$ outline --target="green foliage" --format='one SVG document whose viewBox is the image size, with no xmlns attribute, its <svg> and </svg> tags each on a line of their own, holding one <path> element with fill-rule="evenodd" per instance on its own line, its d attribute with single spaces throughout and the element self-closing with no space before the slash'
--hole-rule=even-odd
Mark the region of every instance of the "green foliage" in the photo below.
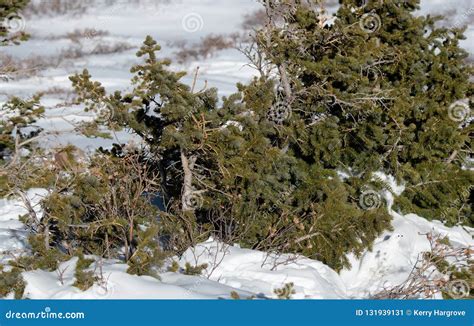
<svg viewBox="0 0 474 326">
<path fill-rule="evenodd" d="M 171 272 L 178 273 L 176 272 L 181 272 L 185 275 L 201 275 L 203 271 L 207 269 L 208 268 L 208 264 L 203 264 L 194 266 L 188 262 L 185 265 L 184 269 L 181 268 L 178 262 L 174 261 L 173 261 L 171 265 L 168 267 L 168 271 Z"/>
<path fill-rule="evenodd" d="M 42 116 L 44 112 L 44 107 L 40 105 L 40 95 L 36 95 L 29 100 L 23 100 L 17 97 L 14 97 L 0 107 L 2 118 L 0 121 L 0 163 L 4 162 L 6 151 L 9 150 L 14 150 L 16 137 L 18 137 L 20 142 L 26 140 L 31 135 L 25 135 L 21 133 L 22 129 L 29 126 Z"/>
<path fill-rule="evenodd" d="M 139 275 L 147 275 L 159 278 L 157 269 L 163 265 L 163 262 L 166 256 L 159 247 L 156 235 L 158 234 L 158 229 L 157 225 L 153 225 L 138 234 L 137 247 L 133 254 L 128 261 L 130 268 L 126 271 L 130 274 Z"/>
<path fill-rule="evenodd" d="M 472 204 L 468 202 L 470 195 L 462 196 L 472 182 L 473 172 L 460 168 L 472 152 L 471 142 L 472 124 L 465 124 L 472 111 L 473 83 L 469 80 L 474 68 L 465 61 L 468 55 L 458 44 L 464 38 L 462 29 L 439 28 L 436 24 L 439 18 L 415 16 L 414 12 L 419 6 L 419 0 L 401 1 L 368 1 L 366 6 L 360 6 L 359 1 L 343 0 L 333 25 L 322 27 L 323 14 L 307 6 L 299 5 L 281 15 L 286 24 L 261 31 L 257 38 L 269 61 L 284 70 L 292 93 L 290 98 L 292 114 L 283 131 L 290 140 L 289 146 L 300 160 L 326 168 L 350 171 L 351 175 L 370 180 L 374 172 L 381 171 L 396 176 L 398 181 L 407 181 L 407 191 L 397 200 L 395 208 L 405 213 L 415 212 L 427 218 L 443 218 L 448 225 L 461 224 L 472 225 Z M 269 1 L 274 8 L 284 7 L 286 1 Z M 458 109 L 459 116 L 453 111 L 459 101 L 466 101 Z"/>
<path fill-rule="evenodd" d="M 95 280 L 94 271 L 89 271 L 87 270 L 94 261 L 93 259 L 86 259 L 81 253 L 78 257 L 78 261 L 76 265 L 75 276 L 75 283 L 72 285 L 84 291 L 85 291 L 94 285 Z"/>
<path fill-rule="evenodd" d="M 10 19 L 17 19 L 21 11 L 29 2 L 29 0 L 0 0 L 0 22 L 2 22 L 0 25 L 0 46 L 11 44 L 11 43 L 18 44 L 19 41 L 24 41 L 28 39 L 28 35 L 24 31 L 20 31 L 12 34 L 8 27 L 9 26 L 8 21 Z M 7 24 L 3 23 L 7 20 Z"/>
<path fill-rule="evenodd" d="M 5 267 L 2 265 L 0 265 L 0 298 L 5 297 L 11 293 L 14 293 L 14 299 L 22 299 L 24 291 L 26 285 L 21 275 L 21 270 L 17 268 L 12 268 L 8 271 L 4 271 Z"/>
<path fill-rule="evenodd" d="M 55 271 L 61 262 L 67 261 L 70 257 L 64 254 L 56 248 L 51 248 L 47 239 L 49 239 L 43 234 L 31 234 L 28 238 L 28 242 L 31 248 L 31 254 L 19 257 L 10 263 L 13 266 L 25 271 L 30 271 L 40 269 L 51 271 Z"/>
<path fill-rule="evenodd" d="M 278 299 L 283 300 L 290 300 L 292 295 L 297 293 L 296 292 L 294 289 L 294 283 L 286 283 L 283 288 L 277 289 L 274 290 L 274 292 L 278 297 Z"/>
<path fill-rule="evenodd" d="M 101 130 L 100 126 L 95 122 L 85 122 L 78 124 L 78 125 L 77 129 L 83 136 L 91 138 L 104 138 L 111 139 L 112 137 L 109 132 Z"/>
<path fill-rule="evenodd" d="M 208 264 L 204 264 L 193 266 L 188 262 L 187 262 L 184 269 L 183 274 L 188 275 L 201 275 L 203 271 L 207 269 L 208 268 Z"/>
<path fill-rule="evenodd" d="M 448 300 L 453 300 L 461 299 L 470 300 L 474 299 L 474 286 L 473 288 L 474 281 L 473 272 L 466 269 L 461 272 L 457 272 L 455 277 L 451 278 L 448 284 L 448 288 L 443 291 L 442 292 L 443 299 Z M 472 260 L 470 263 L 473 264 Z"/>
<path fill-rule="evenodd" d="M 29 153 L 25 156 L 18 159 L 16 164 L 9 165 L 11 161 L 4 166 L 0 166 L 0 196 L 14 196 L 18 194 L 18 191 L 26 191 L 33 188 L 46 188 L 51 187 L 55 183 L 57 171 L 53 169 L 43 161 L 35 159 L 44 155 L 43 150 L 38 148 L 36 144 L 31 144 L 35 151 Z"/>
<path fill-rule="evenodd" d="M 176 273 L 180 270 L 180 266 L 178 262 L 177 261 L 173 261 L 171 265 L 168 267 L 168 271 L 171 272 Z"/>
<path fill-rule="evenodd" d="M 474 225 L 473 202 L 472 203 L 474 176 L 473 172 L 468 170 L 464 170 L 451 166 L 447 166 L 443 163 L 437 164 L 420 164 L 418 168 L 422 169 L 423 178 L 410 179 L 413 185 L 408 186 L 402 196 L 395 202 L 395 207 L 404 213 L 414 213 L 429 219 L 441 220 L 447 225 L 451 226 L 456 225 Z"/>
<path fill-rule="evenodd" d="M 225 241 L 236 241 L 247 247 L 265 250 L 274 250 L 303 253 L 321 260 L 338 269 L 348 264 L 345 254 L 349 252 L 361 253 L 381 231 L 389 227 L 389 217 L 385 210 L 365 211 L 357 206 L 357 189 L 349 187 L 339 180 L 334 170 L 299 158 L 296 152 L 283 150 L 286 140 L 285 131 L 267 118 L 275 100 L 274 81 L 265 79 L 255 79 L 249 86 L 239 85 L 239 93 L 223 99 L 222 105 L 218 107 L 215 91 L 211 90 L 196 93 L 179 81 L 183 74 L 170 72 L 165 68 L 170 62 L 158 60 L 155 52 L 160 48 L 149 36 L 137 56 L 145 58 L 145 64 L 132 67 L 134 91 L 126 95 L 118 92 L 108 95 L 100 83 L 92 81 L 90 74 L 86 71 L 71 78 L 80 100 L 84 102 L 88 110 L 98 110 L 105 107 L 109 110 L 107 122 L 109 126 L 129 128 L 148 144 L 150 151 L 148 161 L 159 175 L 160 190 L 164 197 L 167 211 L 160 214 L 163 231 L 171 236 L 172 245 L 180 251 L 216 232 Z M 339 246 L 334 246 L 333 241 L 344 238 L 344 242 L 338 241 Z"/>
<path fill-rule="evenodd" d="M 41 152 L 34 144 L 33 140 L 43 129 L 31 125 L 43 116 L 44 108 L 40 103 L 40 94 L 34 96 L 29 100 L 23 100 L 17 97 L 12 98 L 4 104 L 0 106 L 0 196 L 4 196 L 10 193 L 12 190 L 25 189 L 45 184 L 52 177 L 42 165 L 28 159 L 31 157 L 30 153 L 34 148 L 37 152 Z M 34 174 L 35 178 L 30 177 Z"/>
<path fill-rule="evenodd" d="M 239 293 L 235 291 L 231 291 L 230 296 L 231 299 L 234 300 L 243 300 L 241 299 L 250 300 L 254 300 L 258 298 L 258 297 L 254 295 L 243 298 L 241 297 Z"/>
<path fill-rule="evenodd" d="M 93 156 L 90 163 L 71 171 L 57 180 L 57 187 L 42 203 L 44 215 L 39 228 L 51 230 L 50 246 L 67 252 L 74 256 L 77 252 L 96 255 L 101 257 L 121 259 L 125 255 L 125 262 L 130 264 L 129 272 L 138 275 L 153 274 L 155 268 L 159 267 L 164 257 L 158 245 L 157 209 L 151 205 L 147 196 L 156 192 L 152 175 L 147 167 L 143 165 L 139 154 L 124 154 L 120 158 L 104 153 Z"/>
</svg>

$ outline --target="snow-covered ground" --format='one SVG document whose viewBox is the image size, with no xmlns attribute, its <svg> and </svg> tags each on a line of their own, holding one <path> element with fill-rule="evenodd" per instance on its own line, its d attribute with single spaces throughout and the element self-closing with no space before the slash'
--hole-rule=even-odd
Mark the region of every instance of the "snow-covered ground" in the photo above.
<svg viewBox="0 0 474 326">
<path fill-rule="evenodd" d="M 275 297 L 274 290 L 292 282 L 295 288 L 294 298 L 365 298 L 387 286 L 399 284 L 405 280 L 422 252 L 430 248 L 425 234 L 431 232 L 447 235 L 455 246 L 473 246 L 472 230 L 445 227 L 439 222 L 430 222 L 413 214 L 402 216 L 392 211 L 394 231 L 387 231 L 376 240 L 372 250 L 365 253 L 360 258 L 350 257 L 352 268 L 338 273 L 320 262 L 306 258 L 287 255 L 272 256 L 266 253 L 222 244 L 212 239 L 188 250 L 178 261 L 183 267 L 187 261 L 193 265 L 207 263 L 208 267 L 202 276 L 187 276 L 180 273 L 160 272 L 161 279 L 133 276 L 126 273 L 127 266 L 111 261 L 103 262 L 102 272 L 105 282 L 83 292 L 73 287 L 75 259 L 62 264 L 56 272 L 36 271 L 23 273 L 27 284 L 25 296 L 32 299 L 45 298 L 67 299 L 96 298 L 112 299 L 127 298 L 179 298 L 183 299 L 226 298 L 234 291 L 242 297 Z M 28 96 L 38 91 L 54 88 L 70 89 L 69 75 L 86 68 L 110 90 L 127 88 L 129 84 L 129 67 L 136 62 L 135 53 L 146 35 L 151 34 L 163 47 L 163 57 L 172 57 L 174 50 L 165 45 L 180 40 L 197 41 L 204 35 L 237 32 L 244 15 L 259 9 L 259 4 L 252 0 L 178 0 L 165 4 L 151 1 L 136 7 L 129 6 L 122 0 L 111 6 L 98 6 L 81 15 L 31 17 L 26 19 L 26 30 L 32 34 L 32 40 L 19 46 L 8 47 L 2 50 L 16 58 L 26 58 L 34 56 L 53 57 L 75 43 L 64 35 L 77 29 L 91 28 L 110 32 L 106 37 L 82 39 L 83 51 L 91 53 L 99 44 L 129 43 L 133 48 L 119 53 L 100 55 L 85 55 L 75 59 L 70 59 L 38 71 L 38 76 L 0 82 L 0 102 L 10 95 Z M 235 83 L 248 81 L 254 73 L 246 64 L 246 59 L 238 50 L 225 50 L 208 59 L 172 67 L 192 73 L 198 65 L 200 69 L 199 87 L 206 79 L 211 87 L 218 87 L 221 95 L 227 95 L 235 91 Z M 88 118 L 79 109 L 55 108 L 56 104 L 66 99 L 64 94 L 50 94 L 43 99 L 48 108 L 46 117 L 37 124 L 49 130 L 62 131 L 59 135 L 48 139 L 48 146 L 70 143 L 90 149 L 111 144 L 109 140 L 86 139 L 75 134 L 69 121 Z M 18 199 L 0 199 L 0 263 L 25 252 L 27 231 L 18 218 L 27 211 Z M 454 14 L 450 20 L 452 24 L 465 24 L 474 13 L 474 3 L 470 0 L 445 1 L 441 0 L 423 0 L 423 13 L 451 10 Z M 46 194 L 44 190 L 32 190 L 27 194 L 35 205 Z M 473 53 L 473 43 L 467 41 L 462 44 Z M 127 139 L 127 134 L 117 134 L 121 141 Z M 471 25 L 468 34 L 472 40 L 474 29 Z"/>
<path fill-rule="evenodd" d="M 291 297 L 295 299 L 324 299 L 367 298 L 386 287 L 395 286 L 405 281 L 423 252 L 429 251 L 430 247 L 426 234 L 430 233 L 448 236 L 454 247 L 466 247 L 474 245 L 472 234 L 474 230 L 460 227 L 448 228 L 438 221 L 431 222 L 412 214 L 402 216 L 392 211 L 394 230 L 385 232 L 376 240 L 372 250 L 364 253 L 360 258 L 350 257 L 352 267 L 339 273 L 318 261 L 295 255 L 274 255 L 263 252 L 226 245 L 211 239 L 187 250 L 180 258 L 175 258 L 183 268 L 187 262 L 194 266 L 208 263 L 207 269 L 199 276 L 188 276 L 181 273 L 167 272 L 165 267 L 160 274 L 161 279 L 145 276 L 133 276 L 126 273 L 127 265 L 111 261 L 99 261 L 91 267 L 102 280 L 85 292 L 73 287 L 76 258 L 64 263 L 54 272 L 38 270 L 22 273 L 27 284 L 24 297 L 34 299 L 206 299 L 230 298 L 232 292 L 236 292 L 241 298 L 276 298 L 274 290 L 283 288 L 287 283 L 293 283 L 295 292 Z M 27 212 L 20 200 L 0 200 L 0 263 L 27 252 L 26 236 L 27 232 L 18 217 Z M 36 189 L 26 193 L 34 208 L 45 194 L 45 190 Z M 390 195 L 386 194 L 390 205 Z"/>
</svg>

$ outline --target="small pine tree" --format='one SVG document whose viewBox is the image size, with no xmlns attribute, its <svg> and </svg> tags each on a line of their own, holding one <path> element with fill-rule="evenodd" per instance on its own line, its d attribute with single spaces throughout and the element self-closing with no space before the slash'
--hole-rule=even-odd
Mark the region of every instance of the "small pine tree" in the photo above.
<svg viewBox="0 0 474 326">
<path fill-rule="evenodd" d="M 88 71 L 70 78 L 80 99 L 90 110 L 109 109 L 108 126 L 129 128 L 147 142 L 150 152 L 147 159 L 150 166 L 156 167 L 167 211 L 160 214 L 162 224 L 175 240 L 174 247 L 181 251 L 213 232 L 223 240 L 262 250 L 273 250 L 302 253 L 321 260 L 339 270 L 348 263 L 345 254 L 349 252 L 361 253 L 382 230 L 389 227 L 389 217 L 383 208 L 372 211 L 364 211 L 357 206 L 354 189 L 346 188 L 334 171 L 308 162 L 298 161 L 293 152 L 281 149 L 285 144 L 280 123 L 269 119 L 268 109 L 275 105 L 274 81 L 257 79 L 249 85 L 238 85 L 239 93 L 224 99 L 218 108 L 215 89 L 197 93 L 178 81 L 184 74 L 168 72 L 165 68 L 170 62 L 158 60 L 155 53 L 159 48 L 149 36 L 137 56 L 145 56 L 145 64 L 136 66 L 131 70 L 137 75 L 132 79 L 135 89 L 131 94 L 115 93 L 108 95 L 100 83 L 92 81 Z"/>
<path fill-rule="evenodd" d="M 51 271 L 55 271 L 61 262 L 68 260 L 71 257 L 63 253 L 57 248 L 51 247 L 48 241 L 48 237 L 41 233 L 36 234 L 31 234 L 28 238 L 28 242 L 31 248 L 31 254 L 18 257 L 17 259 L 10 262 L 11 265 L 23 271 L 30 271 L 40 269 Z"/>
<path fill-rule="evenodd" d="M 283 300 L 290 300 L 292 296 L 292 295 L 296 294 L 296 291 L 294 289 L 294 283 L 286 283 L 284 286 L 284 287 L 277 289 L 274 290 L 274 292 L 278 297 L 278 299 Z"/>
<path fill-rule="evenodd" d="M 126 262 L 130 265 L 129 273 L 143 275 L 154 275 L 157 268 L 161 266 L 163 256 L 158 240 L 159 228 L 157 224 L 157 209 L 151 204 L 147 194 L 156 193 L 152 174 L 142 162 L 138 153 L 124 154 L 119 158 L 103 153 L 94 156 L 89 164 L 84 164 L 83 168 L 65 174 L 56 180 L 56 189 L 41 202 L 45 213 L 39 224 L 33 227 L 38 230 L 42 230 L 35 241 L 52 251 L 57 250 L 68 253 L 69 256 L 88 254 L 114 259 L 120 259 L 124 256 Z"/>
<path fill-rule="evenodd" d="M 15 267 L 10 269 L 11 270 L 6 271 L 3 265 L 0 265 L 0 298 L 6 297 L 8 295 L 12 293 L 14 294 L 14 298 L 18 300 L 23 298 L 23 296 L 26 284 L 21 275 L 21 269 Z"/>
<path fill-rule="evenodd" d="M 47 177 L 42 169 L 36 164 L 24 164 L 30 156 L 22 154 L 22 150 L 30 150 L 36 148 L 33 139 L 44 130 L 34 125 L 37 120 L 43 116 L 44 108 L 40 103 L 40 95 L 36 95 L 29 100 L 23 100 L 17 97 L 12 98 L 4 104 L 0 106 L 0 196 L 4 196 L 8 194 L 13 190 L 24 189 L 37 185 L 39 180 L 43 180 Z M 19 168 L 27 169 L 27 167 L 35 170 L 35 178 L 31 178 L 31 176 L 20 172 Z"/>
<path fill-rule="evenodd" d="M 18 142 L 21 142 L 36 135 L 43 129 L 37 128 L 23 132 L 22 130 L 27 128 L 32 129 L 31 124 L 37 121 L 37 119 L 41 118 L 44 112 L 44 107 L 39 104 L 40 96 L 36 94 L 32 99 L 26 101 L 16 97 L 14 97 L 0 107 L 0 112 L 2 112 L 2 118 L 0 121 L 0 163 L 4 162 L 8 153 L 11 153 L 15 148 L 16 142 L 16 138 L 18 138 Z"/>
<path fill-rule="evenodd" d="M 185 265 L 185 267 L 183 273 L 186 275 L 201 275 L 203 271 L 207 269 L 208 268 L 208 264 L 204 264 L 193 266 L 188 261 Z"/>
<path fill-rule="evenodd" d="M 79 254 L 75 272 L 75 281 L 73 285 L 83 291 L 87 290 L 93 286 L 95 281 L 94 271 L 89 271 L 87 270 L 91 265 L 94 261 L 93 259 L 86 259 L 83 254 Z"/>
</svg>

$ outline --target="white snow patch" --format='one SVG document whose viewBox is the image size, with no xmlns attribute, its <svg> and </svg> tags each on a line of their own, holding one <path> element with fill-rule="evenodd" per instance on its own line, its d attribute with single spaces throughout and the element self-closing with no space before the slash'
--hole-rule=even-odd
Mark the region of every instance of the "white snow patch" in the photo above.
<svg viewBox="0 0 474 326">
<path fill-rule="evenodd" d="M 27 213 L 28 211 L 18 197 L 12 195 L 7 198 L 0 199 L 0 264 L 4 263 L 16 256 L 23 254 L 28 247 L 27 242 L 28 231 L 23 223 L 19 222 L 19 217 Z M 39 201 L 48 193 L 43 189 L 30 189 L 25 195 L 31 202 L 32 207 L 36 211 L 38 218 L 41 218 L 41 211 L 38 206 Z"/>
</svg>

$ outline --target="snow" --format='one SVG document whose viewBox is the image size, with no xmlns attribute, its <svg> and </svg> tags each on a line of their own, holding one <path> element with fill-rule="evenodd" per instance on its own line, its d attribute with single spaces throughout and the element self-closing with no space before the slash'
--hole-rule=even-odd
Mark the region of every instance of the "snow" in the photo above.
<svg viewBox="0 0 474 326">
<path fill-rule="evenodd" d="M 205 299 L 229 298 L 233 290 L 242 297 L 275 298 L 274 290 L 281 288 L 288 283 L 294 283 L 295 299 L 325 299 L 366 298 L 387 286 L 399 284 L 406 279 L 421 253 L 430 248 L 425 234 L 431 232 L 447 235 L 455 246 L 473 246 L 472 229 L 458 227 L 448 228 L 438 221 L 430 221 L 413 214 L 403 216 L 390 209 L 394 196 L 403 192 L 403 185 L 397 185 L 390 176 L 376 175 L 392 186 L 382 193 L 393 217 L 393 231 L 387 231 L 377 238 L 371 251 L 367 251 L 359 258 L 349 255 L 352 267 L 338 273 L 319 261 L 293 255 L 277 255 L 223 244 L 212 239 L 187 250 L 181 257 L 174 257 L 182 267 L 188 262 L 194 265 L 207 263 L 208 267 L 201 276 L 191 276 L 165 271 L 160 272 L 160 279 L 146 276 L 134 276 L 126 273 L 127 266 L 115 261 L 97 261 L 91 267 L 103 280 L 85 292 L 73 287 L 76 258 L 64 263 L 54 272 L 38 270 L 22 273 L 27 284 L 25 296 L 31 299 Z M 108 90 L 129 88 L 129 67 L 138 61 L 134 54 L 148 33 L 163 45 L 162 57 L 171 57 L 173 50 L 165 45 L 177 40 L 196 42 L 202 37 L 214 33 L 231 33 L 237 31 L 244 15 L 259 8 L 259 4 L 252 0 L 183 0 L 165 4 L 151 1 L 133 8 L 120 1 L 111 7 L 100 6 L 82 15 L 71 15 L 52 17 L 31 17 L 27 19 L 27 31 L 34 35 L 31 40 L 18 46 L 8 47 L 1 50 L 18 58 L 39 55 L 45 57 L 52 56 L 73 43 L 63 35 L 78 29 L 93 28 L 111 32 L 101 41 L 83 39 L 85 52 L 102 42 L 127 42 L 135 48 L 119 53 L 103 55 L 87 55 L 76 60 L 68 60 L 50 68 L 41 70 L 38 76 L 0 83 L 0 103 L 9 95 L 28 96 L 38 91 L 56 87 L 71 89 L 68 76 L 85 68 L 89 69 L 95 80 L 100 80 Z M 217 53 L 214 57 L 181 65 L 173 65 L 172 69 L 188 71 L 185 82 L 190 83 L 193 70 L 200 66 L 199 90 L 208 81 L 210 87 L 217 87 L 221 95 L 229 95 L 236 90 L 235 83 L 249 81 L 255 72 L 246 65 L 247 60 L 239 51 L 231 49 Z M 80 108 L 55 108 L 57 104 L 66 99 L 58 95 L 45 96 L 44 102 L 48 109 L 45 118 L 37 123 L 48 131 L 58 131 L 58 135 L 49 137 L 42 143 L 49 147 L 72 143 L 81 148 L 91 150 L 100 146 L 107 146 L 118 140 L 85 139 L 74 132 L 71 121 L 88 120 Z M 16 198 L 0 199 L 0 263 L 5 263 L 16 255 L 28 253 L 27 230 L 18 217 L 28 212 L 22 202 Z M 472 1 L 423 0 L 421 14 L 451 9 L 454 13 L 450 20 L 450 24 L 465 24 L 472 13 Z M 26 192 L 39 216 L 38 203 L 48 192 L 39 188 Z M 126 133 L 117 133 L 120 143 L 130 139 Z M 473 42 L 464 41 L 463 45 L 473 54 Z M 194 26 L 185 22 L 191 16 L 198 25 Z M 470 38 L 474 35 L 474 28 L 470 26 L 467 33 Z"/>
<path fill-rule="evenodd" d="M 376 239 L 372 250 L 368 250 L 359 258 L 349 255 L 352 267 L 338 273 L 322 263 L 302 256 L 286 254 L 277 255 L 260 251 L 241 248 L 237 245 L 231 246 L 212 239 L 187 250 L 181 257 L 173 257 L 183 268 L 187 262 L 194 266 L 204 264 L 209 264 L 200 276 L 191 276 L 164 270 L 159 273 L 160 279 L 147 276 L 135 276 L 126 273 L 127 265 L 113 260 L 101 260 L 97 258 L 90 268 L 100 280 L 85 292 L 73 286 L 75 281 L 74 274 L 77 257 L 61 264 L 57 270 L 52 272 L 37 270 L 22 273 L 26 282 L 25 297 L 32 299 L 230 299 L 232 291 L 238 293 L 241 298 L 276 298 L 274 291 L 283 288 L 286 283 L 293 283 L 295 292 L 292 299 L 328 299 L 367 298 L 388 286 L 398 285 L 406 279 L 422 252 L 429 250 L 429 243 L 425 235 L 430 232 L 448 237 L 455 247 L 465 247 L 474 245 L 472 234 L 474 230 L 457 226 L 450 229 L 438 221 L 429 221 L 413 214 L 403 216 L 391 210 L 393 231 L 386 231 Z M 27 212 L 19 199 L 0 200 L 0 262 L 5 263 L 15 255 L 28 253 L 26 241 L 27 232 L 24 225 L 17 219 Z M 26 193 L 40 216 L 41 212 L 36 205 L 46 194 L 46 190 L 32 189 Z M 389 204 L 394 200 L 386 193 L 386 199 Z M 398 188 L 394 183 L 391 188 Z"/>
<path fill-rule="evenodd" d="M 359 260 L 350 255 L 351 269 L 342 271 L 341 278 L 347 286 L 347 294 L 351 297 L 364 298 L 376 293 L 385 287 L 396 286 L 405 281 L 423 252 L 429 251 L 430 247 L 426 235 L 430 233 L 448 236 L 454 246 L 465 247 L 474 245 L 471 235 L 460 227 L 448 228 L 438 221 L 428 221 L 414 214 L 402 216 L 392 211 L 393 220 L 392 224 L 394 231 L 384 233 L 375 241 L 372 251 L 365 252 Z"/>
<path fill-rule="evenodd" d="M 287 283 L 294 283 L 296 292 L 294 299 L 313 298 L 328 298 L 335 299 L 345 297 L 345 287 L 336 272 L 320 262 L 296 255 L 274 255 L 259 251 L 239 248 L 235 246 L 228 246 L 211 239 L 206 242 L 188 250 L 180 260 L 181 264 L 188 262 L 194 265 L 209 264 L 209 268 L 202 274 L 211 280 L 252 292 L 256 295 L 261 294 L 267 297 L 275 297 L 274 290 L 282 287 Z"/>
<path fill-rule="evenodd" d="M 22 201 L 12 196 L 8 196 L 7 198 L 0 199 L 0 264 L 3 264 L 13 257 L 23 253 L 27 250 L 27 241 L 28 231 L 23 223 L 19 222 L 19 217 L 28 213 Z M 48 193 L 42 189 L 31 189 L 26 193 L 26 197 L 30 199 L 32 207 L 36 211 L 38 218 L 41 218 L 41 211 L 38 206 L 39 201 Z"/>
<path fill-rule="evenodd" d="M 92 287 L 84 292 L 73 286 L 75 279 L 74 275 L 77 258 L 74 258 L 69 261 L 60 265 L 57 272 L 49 272 L 40 270 L 22 273 L 27 285 L 25 292 L 25 296 L 31 299 L 139 299 L 207 299 L 214 298 L 213 296 L 204 294 L 206 285 L 203 283 L 203 293 L 195 292 L 190 289 L 186 288 L 186 281 L 182 282 L 182 286 L 159 281 L 154 278 L 146 276 L 134 276 L 126 273 L 127 266 L 118 264 L 103 265 L 103 272 L 104 280 L 102 284 L 96 284 Z M 214 286 L 212 293 L 219 292 L 219 286 Z M 174 283 L 180 283 L 179 277 Z M 59 271 L 61 271 L 62 276 L 59 276 Z M 226 293 L 222 290 L 222 294 Z"/>
</svg>

